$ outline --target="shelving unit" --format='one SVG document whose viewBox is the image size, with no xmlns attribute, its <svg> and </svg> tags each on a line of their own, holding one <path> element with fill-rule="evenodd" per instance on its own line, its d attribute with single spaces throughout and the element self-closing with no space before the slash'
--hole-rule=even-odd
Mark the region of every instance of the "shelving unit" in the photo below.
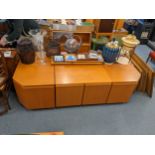
<svg viewBox="0 0 155 155">
<path fill-rule="evenodd" d="M 91 48 L 91 40 L 92 34 L 91 32 L 83 31 L 65 31 L 67 30 L 63 31 L 57 30 L 52 30 L 52 38 L 54 39 L 57 34 L 60 33 L 73 33 L 73 35 L 78 35 L 82 40 L 82 44 L 78 52 L 84 53 L 88 52 Z M 64 38 L 63 36 L 60 40 L 61 48 L 62 52 L 64 49 L 64 44 L 66 40 L 65 36 Z"/>
<path fill-rule="evenodd" d="M 96 20 L 93 20 L 94 25 L 95 23 L 95 32 L 96 38 L 99 38 L 101 36 L 106 36 L 110 38 L 110 39 L 114 36 L 123 36 L 128 34 L 128 33 L 124 28 L 123 30 L 124 20 L 122 19 L 95 19 Z M 119 31 L 122 30 L 124 31 Z"/>
<path fill-rule="evenodd" d="M 47 34 L 44 40 L 44 46 L 47 47 L 48 43 L 49 40 L 53 38 L 54 38 L 54 36 L 58 33 L 74 33 L 72 34 L 80 36 L 82 40 L 82 44 L 78 52 L 83 53 L 87 53 L 91 48 L 91 44 L 92 32 L 94 32 L 94 24 L 90 23 L 91 24 L 86 24 L 78 25 L 76 26 L 76 30 L 70 30 L 72 29 L 64 30 L 54 29 L 53 27 L 46 25 L 41 25 L 41 29 L 45 30 L 46 32 L 47 30 Z M 61 48 L 62 52 L 64 49 L 64 44 L 66 40 L 65 36 L 64 38 L 63 36 L 60 40 Z"/>
</svg>

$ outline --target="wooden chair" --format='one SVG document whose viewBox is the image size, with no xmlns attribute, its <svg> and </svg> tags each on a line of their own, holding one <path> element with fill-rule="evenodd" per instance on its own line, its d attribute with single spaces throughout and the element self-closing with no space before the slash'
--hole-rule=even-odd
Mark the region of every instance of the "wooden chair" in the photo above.
<svg viewBox="0 0 155 155">
<path fill-rule="evenodd" d="M 7 68 L 4 56 L 4 55 L 0 50 L 0 115 L 4 114 L 4 113 L 8 112 L 8 111 L 10 108 L 8 101 L 8 89 L 9 87 L 8 74 Z"/>
</svg>

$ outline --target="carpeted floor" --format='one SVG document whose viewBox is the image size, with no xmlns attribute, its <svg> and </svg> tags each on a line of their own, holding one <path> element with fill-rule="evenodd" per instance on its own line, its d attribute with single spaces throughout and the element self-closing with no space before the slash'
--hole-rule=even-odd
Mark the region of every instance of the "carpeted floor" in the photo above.
<svg viewBox="0 0 155 155">
<path fill-rule="evenodd" d="M 56 131 L 63 131 L 67 134 L 101 134 L 107 135 L 120 134 L 155 134 L 155 92 L 152 98 L 150 98 L 144 94 L 137 91 L 132 97 L 129 103 L 123 104 L 105 105 L 77 107 L 64 108 L 56 109 L 39 110 L 29 111 L 24 108 L 19 104 L 15 93 L 11 93 L 10 98 L 9 98 L 12 110 L 5 115 L 0 117 L 0 134 L 23 134 L 35 132 Z"/>
</svg>

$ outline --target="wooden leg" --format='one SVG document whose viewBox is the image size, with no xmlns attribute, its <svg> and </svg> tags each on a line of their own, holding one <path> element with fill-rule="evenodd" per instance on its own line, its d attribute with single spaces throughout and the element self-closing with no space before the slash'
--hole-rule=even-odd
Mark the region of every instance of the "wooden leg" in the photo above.
<svg viewBox="0 0 155 155">
<path fill-rule="evenodd" d="M 8 110 L 11 110 L 11 108 L 9 104 L 7 92 L 5 91 L 4 90 L 3 95 L 5 100 L 6 106 Z"/>
<path fill-rule="evenodd" d="M 6 111 L 11 110 L 11 108 L 9 104 L 8 98 L 6 96 L 4 97 L 5 103 L 5 108 L 8 110 Z"/>
<path fill-rule="evenodd" d="M 8 112 L 9 109 L 11 109 L 9 105 L 9 104 L 6 92 L 4 91 L 2 91 L 1 101 L 0 105 L 1 104 L 3 109 L 2 110 L 0 113 L 0 115 L 2 115 Z"/>
<path fill-rule="evenodd" d="M 1 112 L 0 110 L 0 115 L 2 115 L 8 112 L 8 107 L 6 103 L 6 100 L 3 98 L 1 101 L 2 108 L 3 108 Z"/>
</svg>

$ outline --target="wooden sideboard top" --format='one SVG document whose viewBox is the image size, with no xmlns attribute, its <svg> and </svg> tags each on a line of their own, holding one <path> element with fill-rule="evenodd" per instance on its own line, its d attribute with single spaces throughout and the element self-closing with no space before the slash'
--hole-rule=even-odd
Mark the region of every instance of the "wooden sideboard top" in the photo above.
<svg viewBox="0 0 155 155">
<path fill-rule="evenodd" d="M 47 59 L 46 62 L 46 64 L 41 64 L 35 61 L 35 63 L 31 64 L 22 64 L 20 61 L 19 63 L 14 74 L 13 79 L 17 82 L 24 86 L 40 86 L 45 85 L 49 86 L 50 85 L 54 85 L 54 66 L 51 65 L 50 60 L 51 59 Z"/>
<path fill-rule="evenodd" d="M 140 78 L 140 74 L 135 67 L 131 64 L 125 65 L 117 64 L 114 64 L 110 65 L 104 65 L 104 68 L 107 72 L 111 79 L 113 83 L 120 83 L 124 82 L 123 83 L 127 82 L 128 84 L 128 82 L 132 83 L 130 82 L 136 83 L 138 82 Z"/>
<path fill-rule="evenodd" d="M 107 83 L 111 83 L 111 81 L 107 73 L 103 67 L 103 65 L 59 65 L 55 67 L 56 83 L 56 85 L 73 84 L 90 84 Z"/>
<path fill-rule="evenodd" d="M 30 87 L 31 86 L 48 86 L 56 84 L 57 85 L 64 85 L 68 84 L 72 85 L 87 84 L 98 84 L 105 83 L 103 84 L 114 83 L 136 83 L 139 81 L 140 75 L 139 73 L 132 64 L 126 65 L 113 64 L 111 65 L 51 65 L 50 60 L 51 59 L 47 59 L 47 63 L 45 65 L 41 65 L 41 64 L 35 62 L 35 63 L 27 65 L 23 64 L 20 62 L 17 67 L 13 77 L 14 80 L 24 86 Z"/>
</svg>

